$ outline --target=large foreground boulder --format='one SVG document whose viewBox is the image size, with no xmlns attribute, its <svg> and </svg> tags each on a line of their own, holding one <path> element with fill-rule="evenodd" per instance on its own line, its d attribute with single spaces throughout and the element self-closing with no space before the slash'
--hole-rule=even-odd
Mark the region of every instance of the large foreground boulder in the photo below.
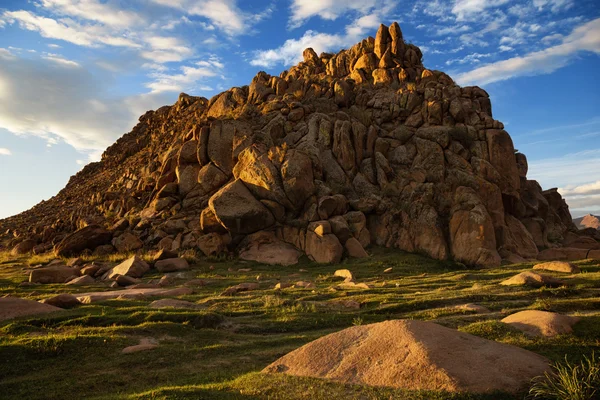
<svg viewBox="0 0 600 400">
<path fill-rule="evenodd" d="M 548 360 L 541 356 L 521 348 L 484 339 L 428 322 L 401 320 L 395 320 L 375 324 L 352 327 L 316 340 L 286 355 L 265 368 L 262 372 L 271 373 L 279 372 L 291 375 L 324 378 L 346 383 L 393 387 L 414 390 L 444 390 L 452 392 L 465 392 L 481 393 L 495 391 L 517 392 L 529 384 L 530 379 L 548 370 Z"/>
<path fill-rule="evenodd" d="M 56 245 L 54 250 L 57 256 L 69 256 L 78 254 L 87 249 L 92 250 L 99 246 L 109 244 L 112 238 L 112 234 L 98 225 L 89 225 L 67 236 L 57 245 Z"/>
<path fill-rule="evenodd" d="M 36 301 L 14 297 L 0 297 L 0 321 L 2 321 L 19 317 L 57 312 L 63 309 L 47 304 L 44 304 Z"/>
</svg>

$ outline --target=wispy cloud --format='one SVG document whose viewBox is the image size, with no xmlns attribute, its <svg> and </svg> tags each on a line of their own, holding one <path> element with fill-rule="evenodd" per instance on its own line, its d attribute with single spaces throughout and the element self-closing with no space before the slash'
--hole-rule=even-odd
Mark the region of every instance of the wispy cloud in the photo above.
<svg viewBox="0 0 600 400">
<path fill-rule="evenodd" d="M 174 92 L 179 92 L 186 88 L 196 84 L 205 78 L 216 77 L 221 73 L 224 66 L 218 58 L 213 56 L 207 60 L 197 62 L 192 66 L 184 66 L 179 68 L 179 73 L 171 74 L 163 70 L 152 73 L 149 76 L 155 80 L 145 85 L 151 90 L 151 93 Z M 211 90 L 209 86 L 200 89 Z"/>
<path fill-rule="evenodd" d="M 473 84 L 481 85 L 504 80 L 520 76 L 527 76 L 550 73 L 567 65 L 572 58 L 580 52 L 587 51 L 600 54 L 600 17 L 577 28 L 558 45 L 550 47 L 544 50 L 530 53 L 523 56 L 515 57 L 483 66 L 457 76 L 457 82 L 462 85 Z"/>
<path fill-rule="evenodd" d="M 317 54 L 329 51 L 336 51 L 344 47 L 351 46 L 363 38 L 367 32 L 376 29 L 384 18 L 395 6 L 394 4 L 385 2 L 382 6 L 375 8 L 370 7 L 362 8 L 352 8 L 363 10 L 366 14 L 359 17 L 345 27 L 343 34 L 333 34 L 317 32 L 312 30 L 306 31 L 303 36 L 297 39 L 288 39 L 279 47 L 274 49 L 254 51 L 250 62 L 251 65 L 271 68 L 279 64 L 288 65 L 294 64 L 302 60 L 302 56 L 303 50 L 309 47 L 313 48 Z M 333 7 L 329 9 L 324 9 L 321 5 L 315 8 L 324 12 L 332 18 L 339 12 L 351 10 L 349 7 Z M 314 4 L 311 2 L 301 2 L 308 3 Z M 366 4 L 370 4 L 367 0 Z M 327 2 L 323 4 L 331 4 Z"/>
<path fill-rule="evenodd" d="M 0 155 L 7 156 L 13 155 L 12 154 L 12 152 L 7 148 L 0 148 Z"/>
</svg>

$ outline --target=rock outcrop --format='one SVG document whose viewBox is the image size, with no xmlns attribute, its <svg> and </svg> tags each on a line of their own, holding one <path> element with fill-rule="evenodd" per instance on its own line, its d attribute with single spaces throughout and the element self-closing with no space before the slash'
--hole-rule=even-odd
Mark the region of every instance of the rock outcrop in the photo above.
<svg viewBox="0 0 600 400">
<path fill-rule="evenodd" d="M 376 35 L 336 54 L 304 52 L 304 61 L 275 77 L 260 71 L 248 86 L 236 87 L 208 99 L 181 94 L 176 104 L 143 114 L 135 128 L 106 150 L 100 162 L 89 164 L 56 196 L 19 215 L 0 221 L 1 242 L 5 248 L 38 253 L 54 249 L 59 256 L 88 252 L 134 251 L 142 248 L 175 251 L 196 247 L 210 257 L 225 252 L 244 252 L 249 259 L 257 259 L 257 241 L 245 240 L 249 235 L 265 238 L 272 236 L 319 262 L 338 262 L 343 255 L 365 257 L 369 245 L 394 247 L 440 259 L 453 259 L 469 265 L 496 266 L 503 260 L 534 259 L 540 251 L 568 244 L 573 248 L 594 249 L 600 239 L 577 232 L 566 204 L 556 189 L 543 191 L 537 182 L 527 179 L 527 158 L 516 150 L 502 123 L 494 119 L 489 94 L 479 87 L 460 87 L 446 73 L 425 69 L 420 48 L 405 42 L 398 24 L 380 27 Z M 292 251 L 287 259 L 271 261 L 292 264 L 296 257 Z M 282 245 L 269 238 L 269 248 Z"/>
</svg>

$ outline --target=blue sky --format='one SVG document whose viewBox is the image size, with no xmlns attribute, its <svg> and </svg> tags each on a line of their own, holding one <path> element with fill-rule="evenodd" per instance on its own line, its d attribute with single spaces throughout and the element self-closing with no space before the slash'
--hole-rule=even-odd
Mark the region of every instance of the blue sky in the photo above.
<svg viewBox="0 0 600 400">
<path fill-rule="evenodd" d="M 0 9 L 0 218 L 20 212 L 57 193 L 82 166 L 98 159 L 105 148 L 131 129 L 143 112 L 174 102 L 180 92 L 210 97 L 230 87 L 248 84 L 259 69 L 277 75 L 300 60 L 303 48 L 312 47 L 319 53 L 347 48 L 366 36 L 374 36 L 380 23 L 400 22 L 405 40 L 422 47 L 426 67 L 445 71 L 462 85 L 480 85 L 491 94 L 495 119 L 503 121 L 517 148 L 529 157 L 529 177 L 538 180 L 544 188 L 559 187 L 575 216 L 600 212 L 600 11 L 597 0 L 449 0 L 445 1 L 335 0 L 44 0 L 22 1 L 1 0 Z"/>
</svg>

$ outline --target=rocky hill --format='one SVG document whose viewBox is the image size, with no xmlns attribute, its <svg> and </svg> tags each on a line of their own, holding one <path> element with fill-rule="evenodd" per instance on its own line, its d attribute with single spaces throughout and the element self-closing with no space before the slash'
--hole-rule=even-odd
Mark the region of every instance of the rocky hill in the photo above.
<svg viewBox="0 0 600 400">
<path fill-rule="evenodd" d="M 199 249 L 207 255 L 234 252 L 243 258 L 282 264 L 293 264 L 302 252 L 318 262 L 338 262 L 343 255 L 366 256 L 365 248 L 371 245 L 394 247 L 440 259 L 454 259 L 470 265 L 494 266 L 504 259 L 511 261 L 535 258 L 541 250 L 583 242 L 583 248 L 594 247 L 595 239 L 577 236 L 567 205 L 555 188 L 544 191 L 536 181 L 528 180 L 526 155 L 516 152 L 503 124 L 493 118 L 489 95 L 479 87 L 460 87 L 444 72 L 425 69 L 420 48 L 406 43 L 396 22 L 389 27 L 381 25 L 375 38 L 370 37 L 336 54 L 316 54 L 311 48 L 304 51 L 304 61 L 275 77 L 260 71 L 248 86 L 232 88 L 209 99 L 181 94 L 176 104 L 142 114 L 137 125 L 104 152 L 101 161 L 84 167 L 57 195 L 23 213 L 0 221 L 3 247 L 18 252 L 44 252 L 53 250 L 63 256 L 85 251 L 106 252 L 143 249 Z"/>
<path fill-rule="evenodd" d="M 577 228 L 582 229 L 591 228 L 600 230 L 600 217 L 590 214 L 589 214 L 582 217 L 574 219 L 573 221 L 577 227 Z"/>
</svg>

